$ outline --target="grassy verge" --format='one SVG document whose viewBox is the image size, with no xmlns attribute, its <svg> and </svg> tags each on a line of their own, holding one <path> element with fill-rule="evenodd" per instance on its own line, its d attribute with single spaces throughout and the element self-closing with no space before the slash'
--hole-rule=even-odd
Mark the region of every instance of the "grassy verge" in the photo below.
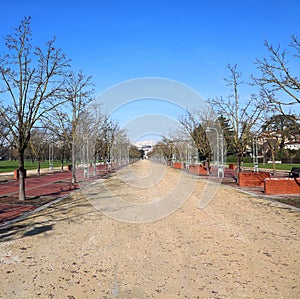
<svg viewBox="0 0 300 299">
<path fill-rule="evenodd" d="M 12 172 L 16 169 L 18 168 L 18 162 L 16 161 L 0 161 L 0 173 L 3 172 Z M 25 161 L 25 169 L 31 170 L 33 169 L 37 169 L 38 165 L 38 163 L 37 162 L 33 163 L 30 161 Z M 47 161 L 43 162 L 41 162 L 41 168 L 49 168 L 49 162 Z M 58 167 L 61 166 L 61 162 L 59 161 L 54 161 L 54 167 Z"/>
<path fill-rule="evenodd" d="M 300 164 L 276 164 L 276 169 L 279 170 L 284 170 L 289 171 L 293 168 L 291 167 L 300 167 Z M 261 169 L 273 169 L 273 165 L 271 164 L 263 164 L 259 163 L 258 168 Z M 244 163 L 243 166 L 246 167 L 253 167 L 253 163 Z"/>
</svg>

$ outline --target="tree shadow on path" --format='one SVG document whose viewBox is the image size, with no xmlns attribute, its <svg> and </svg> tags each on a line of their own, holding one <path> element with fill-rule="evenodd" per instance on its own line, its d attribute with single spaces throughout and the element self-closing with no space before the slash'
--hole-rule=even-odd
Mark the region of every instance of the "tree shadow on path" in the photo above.
<svg viewBox="0 0 300 299">
<path fill-rule="evenodd" d="M 93 219 L 97 220 L 104 215 L 99 213 L 87 200 L 81 193 L 77 198 L 71 197 L 65 199 L 27 217 L 26 218 L 4 228 L 0 228 L 0 242 L 12 241 L 26 237 L 30 237 L 53 230 L 54 226 L 60 223 L 66 223 L 70 225 L 83 222 L 87 220 Z"/>
</svg>

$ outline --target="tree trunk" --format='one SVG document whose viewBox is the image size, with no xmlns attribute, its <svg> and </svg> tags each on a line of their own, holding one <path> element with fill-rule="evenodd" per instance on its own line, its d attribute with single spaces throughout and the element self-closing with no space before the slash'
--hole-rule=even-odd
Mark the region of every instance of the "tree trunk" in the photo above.
<svg viewBox="0 0 300 299">
<path fill-rule="evenodd" d="M 263 158 L 263 165 L 267 164 L 266 163 L 266 152 L 264 151 L 262 152 Z"/>
<path fill-rule="evenodd" d="M 38 158 L 38 166 L 37 173 L 39 177 L 40 175 L 41 165 L 41 161 L 40 160 L 42 159 Z"/>
<path fill-rule="evenodd" d="M 210 175 L 210 168 L 211 162 L 210 164 L 211 160 L 210 154 L 208 154 L 206 158 L 207 162 L 207 175 Z"/>
<path fill-rule="evenodd" d="M 239 174 L 241 171 L 241 154 L 239 153 L 237 153 L 237 158 L 236 173 L 236 180 L 238 184 L 239 182 Z"/>
<path fill-rule="evenodd" d="M 61 156 L 61 170 L 62 172 L 64 167 L 64 163 L 65 149 L 65 145 L 63 145 Z"/>
<path fill-rule="evenodd" d="M 75 142 L 73 142 L 72 147 L 72 184 L 77 183 L 76 172 L 76 153 Z"/>
<path fill-rule="evenodd" d="M 94 152 L 94 176 L 98 175 L 97 174 L 96 166 L 97 162 L 97 152 Z"/>
<path fill-rule="evenodd" d="M 276 174 L 276 169 L 275 156 L 275 152 L 272 148 L 271 152 L 272 156 L 273 171 L 273 173 L 274 177 Z"/>
<path fill-rule="evenodd" d="M 20 201 L 24 201 L 26 199 L 25 192 L 25 179 L 26 173 L 25 175 L 24 160 L 24 152 L 22 151 L 23 152 L 19 152 L 19 158 L 18 156 L 19 162 L 19 199 Z"/>
</svg>

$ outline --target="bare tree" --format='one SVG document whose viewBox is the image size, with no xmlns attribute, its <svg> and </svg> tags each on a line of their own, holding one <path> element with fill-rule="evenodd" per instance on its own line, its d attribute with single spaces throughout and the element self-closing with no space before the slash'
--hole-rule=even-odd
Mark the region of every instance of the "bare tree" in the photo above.
<svg viewBox="0 0 300 299">
<path fill-rule="evenodd" d="M 262 90 L 262 93 L 277 110 L 282 114 L 291 113 L 286 111 L 286 108 L 290 108 L 300 104 L 299 92 L 300 88 L 299 74 L 295 74 L 296 69 L 293 69 L 294 65 L 289 61 L 293 60 L 297 62 L 300 57 L 300 43 L 296 36 L 292 36 L 289 46 L 290 53 L 285 49 L 282 50 L 280 46 L 275 47 L 267 41 L 265 41 L 265 46 L 269 53 L 269 57 L 257 60 L 256 62 L 257 66 L 261 73 L 260 78 L 253 78 L 256 84 L 260 86 Z"/>
<path fill-rule="evenodd" d="M 155 156 L 155 155 L 162 156 L 165 161 L 169 161 L 172 159 L 174 152 L 173 145 L 173 141 L 168 138 L 164 137 L 163 139 L 155 144 L 152 151 L 149 153 L 150 157 Z"/>
<path fill-rule="evenodd" d="M 69 147 L 72 158 L 72 183 L 77 183 L 76 172 L 77 156 L 80 149 L 79 147 L 81 138 L 80 133 L 80 122 L 87 106 L 91 102 L 94 91 L 92 87 L 91 76 L 85 76 L 82 70 L 77 73 L 69 72 L 66 76 L 64 86 L 64 95 L 66 100 L 64 104 L 58 107 L 53 112 L 51 116 L 48 120 L 56 124 L 56 131 L 60 131 Z"/>
<path fill-rule="evenodd" d="M 35 157 L 36 157 L 38 164 L 37 172 L 38 176 L 40 176 L 41 162 L 48 148 L 48 144 L 46 139 L 44 138 L 48 135 L 47 134 L 46 130 L 37 129 L 33 129 L 31 133 L 30 141 L 29 142 L 29 146 Z"/>
<path fill-rule="evenodd" d="M 47 41 L 45 50 L 39 47 L 32 50 L 31 38 L 30 17 L 26 17 L 21 22 L 20 26 L 15 29 L 13 34 L 6 37 L 7 54 L 0 58 L 0 74 L 3 85 L 0 93 L 4 94 L 3 99 L 9 100 L 11 104 L 5 105 L 3 102 L 0 107 L 0 115 L 4 120 L 6 125 L 13 137 L 18 151 L 19 171 L 19 200 L 25 200 L 25 182 L 24 153 L 28 145 L 32 128 L 40 119 L 56 107 L 62 103 L 61 96 L 62 76 L 68 66 L 68 62 L 61 50 L 55 47 L 55 39 Z"/>
<path fill-rule="evenodd" d="M 225 79 L 232 92 L 225 100 L 223 97 L 210 100 L 212 105 L 220 115 L 226 116 L 228 123 L 232 129 L 232 140 L 228 143 L 235 151 L 237 158 L 237 173 L 241 172 L 241 163 L 243 155 L 251 141 L 251 131 L 259 120 L 260 115 L 265 108 L 265 103 L 252 94 L 250 99 L 246 101 L 240 100 L 239 86 L 244 83 L 241 79 L 241 73 L 237 71 L 237 65 L 232 66 L 228 65 L 227 67 L 230 73 L 230 77 Z"/>
<path fill-rule="evenodd" d="M 208 161 L 209 165 L 210 161 L 211 148 L 205 132 L 206 126 L 208 126 L 203 116 L 199 111 L 190 112 L 190 111 L 185 115 L 180 117 L 179 121 L 182 126 L 186 132 L 194 142 L 195 145 L 198 150 L 198 159 L 204 158 L 204 159 Z"/>
<path fill-rule="evenodd" d="M 68 114 L 68 111 L 64 111 L 64 109 L 58 109 L 62 107 L 58 107 L 49 114 L 47 118 L 43 120 L 43 126 L 48 128 L 48 136 L 47 134 L 49 146 L 53 141 L 55 135 L 55 140 L 61 145 L 59 146 L 60 150 L 61 170 L 63 171 L 64 167 L 65 157 L 71 157 L 70 151 L 71 147 L 70 145 L 71 131 L 72 131 L 71 126 L 70 118 Z"/>
<path fill-rule="evenodd" d="M 115 140 L 115 137 L 116 133 L 119 129 L 118 123 L 114 121 L 113 121 L 106 116 L 103 120 L 103 123 L 101 127 L 99 127 L 99 130 L 97 135 L 95 151 L 95 155 L 99 155 L 100 158 L 109 162 L 110 164 L 112 156 L 111 158 L 112 147 Z"/>
<path fill-rule="evenodd" d="M 111 154 L 111 158 L 112 162 L 116 162 L 120 167 L 125 161 L 127 162 L 128 161 L 130 145 L 131 145 L 125 130 L 124 129 L 120 129 L 117 127 L 118 128 L 114 130 L 114 134 L 113 141 L 111 145 L 111 151 L 110 149 Z"/>
<path fill-rule="evenodd" d="M 0 115 L 0 156 L 1 158 L 4 156 L 8 157 L 10 148 L 13 147 L 13 140 L 12 135 L 11 135 L 9 130 L 6 125 L 5 120 Z"/>
<path fill-rule="evenodd" d="M 137 149 L 139 148 L 133 145 L 130 145 L 129 152 L 129 162 L 132 163 L 136 161 L 141 158 L 141 153 L 139 149 Z"/>
<path fill-rule="evenodd" d="M 300 135 L 300 124 L 296 120 L 295 115 L 283 115 L 281 114 L 277 115 L 271 114 L 271 116 L 267 114 L 267 110 L 264 116 L 264 121 L 261 127 L 260 139 L 266 142 L 268 146 L 271 156 L 273 167 L 273 172 L 275 176 L 276 170 L 276 160 L 281 158 L 284 152 L 285 144 L 290 141 L 298 142 Z"/>
<path fill-rule="evenodd" d="M 85 109 L 80 116 L 80 120 L 78 130 L 79 134 L 81 137 L 81 153 L 80 157 L 85 169 L 84 174 L 89 176 L 89 165 L 92 164 L 94 165 L 94 175 L 96 175 L 96 168 L 98 157 L 100 151 L 99 146 L 99 142 L 102 136 L 103 131 L 107 123 L 107 117 L 100 109 L 101 105 L 94 102 L 91 102 Z M 80 141 L 76 142 L 80 144 Z"/>
</svg>

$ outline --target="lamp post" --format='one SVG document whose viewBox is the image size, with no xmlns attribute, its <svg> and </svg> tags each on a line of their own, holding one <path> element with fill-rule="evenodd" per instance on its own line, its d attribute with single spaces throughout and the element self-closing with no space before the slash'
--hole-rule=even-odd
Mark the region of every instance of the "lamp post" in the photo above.
<svg viewBox="0 0 300 299">
<path fill-rule="evenodd" d="M 219 134 L 219 135 L 221 143 L 221 161 L 218 173 L 218 177 L 219 175 L 219 171 L 221 171 L 221 177 L 224 178 L 224 145 L 223 132 L 223 130 L 221 134 Z"/>
<path fill-rule="evenodd" d="M 49 149 L 49 171 L 53 171 L 53 166 L 54 160 L 53 162 L 54 150 L 53 137 L 50 138 Z"/>
<path fill-rule="evenodd" d="M 257 172 L 258 172 L 258 145 L 257 136 L 255 136 L 255 140 L 253 137 L 253 150 L 252 150 L 254 170 L 252 171 Z"/>
<path fill-rule="evenodd" d="M 206 132 L 211 132 L 211 130 L 215 130 L 217 135 L 216 142 L 217 140 L 217 156 L 218 178 L 222 177 L 223 179 L 224 177 L 224 145 L 223 134 L 223 130 L 222 133 L 220 133 L 218 131 L 215 127 L 207 127 Z M 220 159 L 220 146 L 221 148 L 221 162 Z"/>
<path fill-rule="evenodd" d="M 88 134 L 85 138 L 83 135 L 83 160 L 84 174 L 84 178 L 89 178 L 89 138 Z"/>
<path fill-rule="evenodd" d="M 216 142 L 217 140 L 217 153 L 216 157 L 217 159 L 215 160 L 218 160 L 213 162 L 218 162 L 216 163 L 219 168 L 219 150 L 220 152 L 219 147 L 219 134 L 217 129 L 213 127 L 207 127 L 206 132 L 208 133 L 212 131 L 210 130 L 215 130 L 217 135 Z"/>
</svg>

